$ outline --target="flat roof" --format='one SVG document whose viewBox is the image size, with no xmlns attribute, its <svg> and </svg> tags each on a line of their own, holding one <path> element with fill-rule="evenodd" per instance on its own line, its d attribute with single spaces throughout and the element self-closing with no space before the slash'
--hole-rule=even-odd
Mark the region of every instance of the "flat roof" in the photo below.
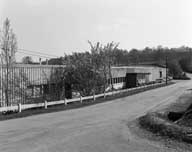
<svg viewBox="0 0 192 152">
<path fill-rule="evenodd" d="M 160 66 L 157 66 L 153 65 L 155 66 L 151 65 L 132 65 L 130 66 L 112 66 L 112 68 L 116 69 L 114 68 L 120 69 L 124 69 L 122 68 L 127 69 L 135 68 L 140 69 L 148 69 L 157 67 L 161 68 L 165 68 Z"/>
<path fill-rule="evenodd" d="M 37 68 L 42 68 L 40 67 L 45 68 L 58 68 L 63 67 L 63 68 L 67 66 L 65 65 L 46 65 L 32 64 L 15 64 L 11 67 L 30 67 L 34 68 L 32 67 Z M 0 65 L 0 67 L 7 67 L 4 65 Z"/>
</svg>

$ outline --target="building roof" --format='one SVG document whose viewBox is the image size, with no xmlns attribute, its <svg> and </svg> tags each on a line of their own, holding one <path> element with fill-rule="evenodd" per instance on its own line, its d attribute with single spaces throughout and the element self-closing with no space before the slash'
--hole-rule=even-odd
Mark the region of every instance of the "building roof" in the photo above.
<svg viewBox="0 0 192 152">
<path fill-rule="evenodd" d="M 42 65 L 24 64 L 15 64 L 15 65 L 11 67 L 10 72 L 11 77 L 17 77 L 22 79 L 25 78 L 26 82 L 28 82 L 29 85 L 39 85 L 48 84 L 51 80 L 51 83 L 55 83 L 52 81 L 57 81 L 58 79 L 58 69 L 62 69 L 66 67 L 62 65 Z M 1 65 L 0 69 L 1 76 L 4 77 L 5 75 L 4 76 L 5 71 L 4 70 L 5 66 L 4 65 L 2 69 L 1 67 L 2 67 Z"/>
<path fill-rule="evenodd" d="M 131 66 L 143 66 L 147 67 L 150 66 L 157 67 L 166 68 L 166 67 L 165 63 L 149 62 L 141 62 L 137 64 L 131 64 Z"/>
<path fill-rule="evenodd" d="M 112 75 L 116 77 L 125 77 L 126 74 L 129 73 L 146 74 L 150 74 L 152 69 L 153 69 L 153 67 L 149 67 L 133 66 L 123 66 L 119 67 L 112 67 Z"/>
</svg>

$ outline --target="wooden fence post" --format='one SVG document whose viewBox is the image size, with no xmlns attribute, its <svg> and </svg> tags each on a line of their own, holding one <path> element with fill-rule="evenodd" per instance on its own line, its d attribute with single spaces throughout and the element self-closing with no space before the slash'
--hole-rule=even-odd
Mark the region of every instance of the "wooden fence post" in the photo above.
<svg viewBox="0 0 192 152">
<path fill-rule="evenodd" d="M 104 90 L 104 98 L 106 98 L 106 94 Z"/>
<path fill-rule="evenodd" d="M 67 105 L 67 99 L 65 97 L 64 101 L 64 104 Z"/>
<path fill-rule="evenodd" d="M 82 96 L 80 96 L 80 103 L 82 103 Z"/>
<path fill-rule="evenodd" d="M 93 100 L 94 102 L 96 98 L 95 97 L 95 92 L 93 95 Z"/>
<path fill-rule="evenodd" d="M 44 104 L 44 108 L 47 109 L 47 101 L 45 99 Z"/>
<path fill-rule="evenodd" d="M 20 114 L 21 110 L 22 112 L 21 103 L 18 103 L 18 111 Z"/>
</svg>

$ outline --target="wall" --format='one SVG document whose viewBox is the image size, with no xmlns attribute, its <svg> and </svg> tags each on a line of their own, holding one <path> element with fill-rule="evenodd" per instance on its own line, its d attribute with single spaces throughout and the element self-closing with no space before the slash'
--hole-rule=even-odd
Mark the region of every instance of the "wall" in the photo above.
<svg viewBox="0 0 192 152">
<path fill-rule="evenodd" d="M 166 68 L 157 67 L 153 67 L 151 70 L 150 79 L 150 81 L 156 81 L 158 79 L 166 79 Z M 162 73 L 162 77 L 160 77 L 160 70 Z"/>
<path fill-rule="evenodd" d="M 112 67 L 111 73 L 112 71 L 113 85 L 115 89 L 123 88 L 121 87 L 125 86 L 125 81 L 121 82 L 116 82 L 116 80 L 115 78 L 123 77 L 125 78 L 127 73 L 137 73 L 137 78 L 139 85 L 151 82 L 154 82 L 160 79 L 165 79 L 166 77 L 166 68 L 164 68 L 156 66 L 123 66 L 121 67 Z M 160 77 L 160 70 L 162 74 L 162 77 Z"/>
<path fill-rule="evenodd" d="M 64 66 L 40 65 L 32 65 L 24 64 L 20 65 L 17 64 L 15 65 L 9 69 L 9 82 L 8 84 L 9 92 L 8 96 L 9 100 L 9 105 L 14 105 L 18 103 L 31 102 L 44 97 L 43 94 L 43 87 L 46 85 L 50 86 L 49 83 L 55 84 L 57 83 L 58 85 L 58 79 L 56 78 L 58 74 L 54 74 L 59 72 L 56 71 L 60 71 L 62 70 L 59 70 L 64 68 Z M 1 65 L 0 70 L 0 106 L 5 106 L 5 87 L 8 83 L 5 83 L 6 75 L 6 67 Z"/>
</svg>

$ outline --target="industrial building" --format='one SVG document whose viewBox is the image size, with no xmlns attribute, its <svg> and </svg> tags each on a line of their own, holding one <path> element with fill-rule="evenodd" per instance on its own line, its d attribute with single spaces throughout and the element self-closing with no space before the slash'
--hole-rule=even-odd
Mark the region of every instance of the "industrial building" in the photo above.
<svg viewBox="0 0 192 152">
<path fill-rule="evenodd" d="M 57 65 L 41 65 L 21 64 L 15 64 L 15 65 L 9 68 L 8 74 L 8 78 L 9 80 L 7 84 L 6 80 L 7 74 L 6 67 L 2 66 L 1 65 L 0 72 L 0 106 L 5 106 L 6 87 L 8 90 L 8 96 L 10 105 L 14 105 L 19 102 L 24 103 L 31 103 L 32 101 L 39 102 L 46 99 L 47 100 L 60 100 L 62 97 L 63 99 L 62 94 L 63 94 L 62 90 L 65 90 L 65 95 L 68 99 L 72 97 L 71 91 L 71 87 L 69 84 L 65 83 L 65 89 L 63 89 L 63 83 L 61 83 L 60 74 L 64 70 L 65 66 Z"/>
<path fill-rule="evenodd" d="M 166 68 L 162 66 L 146 65 L 148 66 L 128 66 L 112 67 L 111 71 L 112 77 L 113 78 L 108 81 L 111 89 L 112 85 L 114 89 L 130 88 L 145 84 L 153 83 L 161 81 L 164 81 L 166 78 Z"/>
<path fill-rule="evenodd" d="M 38 102 L 44 100 L 58 100 L 63 99 L 63 93 L 66 98 L 72 98 L 72 91 L 71 84 L 66 83 L 63 86 L 63 80 L 61 80 L 59 76 L 61 75 L 63 70 L 65 70 L 65 66 L 49 65 L 29 65 L 17 64 L 9 69 L 9 78 L 8 87 L 9 99 L 11 106 L 19 102 L 23 103 Z M 166 79 L 166 68 L 164 67 L 156 66 L 128 66 L 112 67 L 111 72 L 112 78 L 108 80 L 108 86 L 107 91 L 113 88 L 115 89 L 119 89 L 136 87 L 140 85 L 162 81 Z M 6 82 L 5 84 L 6 76 L 6 68 L 1 66 L 0 71 L 0 106 L 5 106 L 5 88 Z M 65 88 L 62 87 L 65 86 Z"/>
</svg>

